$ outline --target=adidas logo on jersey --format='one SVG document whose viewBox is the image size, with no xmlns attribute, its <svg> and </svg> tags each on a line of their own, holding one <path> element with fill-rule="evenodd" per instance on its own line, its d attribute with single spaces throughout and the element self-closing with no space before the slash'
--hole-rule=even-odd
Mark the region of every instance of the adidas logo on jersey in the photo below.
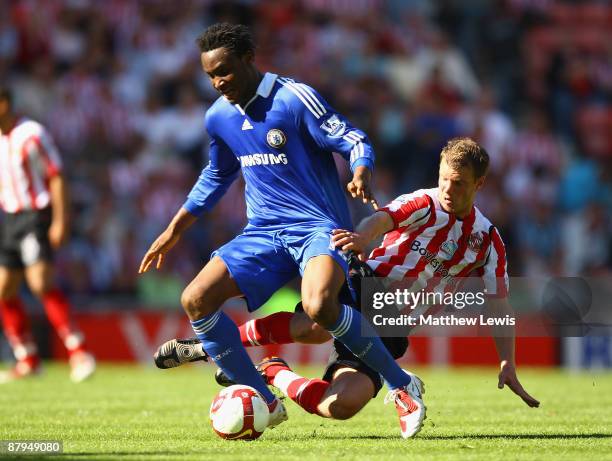
<svg viewBox="0 0 612 461">
<path fill-rule="evenodd" d="M 242 131 L 248 130 L 252 130 L 253 128 L 253 127 L 248 120 L 249 119 L 245 119 L 242 125 Z"/>
</svg>

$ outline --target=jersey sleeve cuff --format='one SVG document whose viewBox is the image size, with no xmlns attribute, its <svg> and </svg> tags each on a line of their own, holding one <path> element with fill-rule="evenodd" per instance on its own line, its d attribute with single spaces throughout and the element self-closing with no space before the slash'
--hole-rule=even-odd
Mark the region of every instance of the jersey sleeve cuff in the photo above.
<svg viewBox="0 0 612 461">
<path fill-rule="evenodd" d="M 372 160 L 366 157 L 361 157 L 354 161 L 351 165 L 351 171 L 354 172 L 357 167 L 362 166 L 366 166 L 372 172 L 374 168 L 374 164 Z"/>
<path fill-rule="evenodd" d="M 62 173 L 62 171 L 61 167 L 54 165 L 50 165 L 47 169 L 47 175 L 50 179 L 51 178 L 58 175 Z"/>
<path fill-rule="evenodd" d="M 183 208 L 191 214 L 197 217 L 198 216 L 204 211 L 205 211 L 204 207 L 203 207 L 192 200 L 188 198 L 183 204 Z"/>
<path fill-rule="evenodd" d="M 394 227 L 388 232 L 395 230 L 399 228 L 399 223 L 394 214 L 386 207 L 384 207 L 377 210 L 376 209 L 376 213 L 383 212 L 389 215 L 391 218 L 393 222 Z"/>
</svg>

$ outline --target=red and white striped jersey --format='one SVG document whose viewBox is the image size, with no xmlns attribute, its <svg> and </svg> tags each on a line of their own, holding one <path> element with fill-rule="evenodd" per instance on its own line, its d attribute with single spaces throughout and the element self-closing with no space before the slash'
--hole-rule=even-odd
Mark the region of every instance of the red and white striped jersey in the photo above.
<svg viewBox="0 0 612 461">
<path fill-rule="evenodd" d="M 49 179 L 60 172 L 62 167 L 58 151 L 50 135 L 41 124 L 26 118 L 20 118 L 13 129 L 5 134 L 0 131 L 0 206 L 6 213 L 15 213 L 23 211 L 44 209 L 50 205 Z"/>
<path fill-rule="evenodd" d="M 461 220 L 443 210 L 438 199 L 438 188 L 420 190 L 398 197 L 385 207 L 378 210 L 390 214 L 395 226 L 393 230 L 385 234 L 382 244 L 371 253 L 367 263 L 379 277 L 385 277 L 392 281 L 399 281 L 407 279 L 415 280 L 409 290 L 414 291 L 451 291 L 457 287 L 462 277 L 467 277 L 475 271 L 477 275 L 483 278 L 487 296 L 506 297 L 508 292 L 508 281 L 506 255 L 504 245 L 497 230 L 485 216 L 474 206 L 468 216 Z"/>
</svg>

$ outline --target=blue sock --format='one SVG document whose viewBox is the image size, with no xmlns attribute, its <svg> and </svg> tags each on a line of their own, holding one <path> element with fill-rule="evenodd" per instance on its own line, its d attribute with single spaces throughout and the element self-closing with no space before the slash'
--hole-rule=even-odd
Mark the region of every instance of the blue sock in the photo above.
<svg viewBox="0 0 612 461">
<path fill-rule="evenodd" d="M 228 316 L 220 311 L 218 311 L 201 319 L 191 322 L 194 331 L 202 343 L 204 349 L 214 362 L 229 378 L 238 383 L 250 386 L 256 389 L 269 404 L 276 399 L 268 388 L 263 379 L 257 371 L 241 342 L 238 327 Z"/>
<path fill-rule="evenodd" d="M 361 316 L 360 312 L 347 305 L 341 305 L 341 311 L 336 323 L 329 329 L 330 333 L 372 369 L 380 373 L 390 389 L 395 389 L 407 385 L 410 381 L 410 376 L 405 373 L 394 360 L 371 325 Z M 366 335 L 362 337 L 362 326 Z"/>
</svg>

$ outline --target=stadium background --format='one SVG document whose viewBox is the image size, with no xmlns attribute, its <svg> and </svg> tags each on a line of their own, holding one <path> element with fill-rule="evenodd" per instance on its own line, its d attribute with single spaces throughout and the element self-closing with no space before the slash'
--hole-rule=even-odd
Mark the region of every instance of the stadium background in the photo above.
<svg viewBox="0 0 612 461">
<path fill-rule="evenodd" d="M 409 190 L 435 185 L 439 149 L 452 135 L 470 135 L 485 145 L 492 158 L 492 170 L 477 204 L 499 228 L 507 245 L 510 276 L 611 275 L 612 264 L 612 8 L 605 2 L 566 2 L 546 0 L 396 1 L 369 0 L 221 1 L 57 1 L 11 0 L 0 3 L 0 78 L 12 82 L 19 111 L 49 126 L 62 153 L 71 189 L 73 213 L 72 238 L 57 258 L 61 286 L 70 294 L 89 343 L 100 360 L 149 360 L 156 344 L 172 336 L 192 334 L 178 302 L 182 288 L 201 267 L 213 249 L 234 236 L 244 225 L 243 183 L 237 182 L 214 212 L 199 221 L 167 258 L 164 271 L 137 277 L 137 266 L 146 248 L 176 211 L 206 160 L 207 139 L 203 130 L 203 113 L 216 96 L 200 67 L 194 39 L 210 23 L 223 20 L 251 25 L 258 42 L 258 67 L 308 82 L 371 137 L 378 157 L 374 186 L 380 203 Z M 519 364 L 553 365 L 572 360 L 571 365 L 612 366 L 612 342 L 606 337 L 595 341 L 570 340 L 565 345 L 557 339 L 523 339 L 518 342 Z M 410 359 L 419 363 L 495 363 L 493 341 L 436 338 L 414 340 Z M 38 338 L 49 357 L 61 357 L 62 350 L 33 299 L 29 298 Z M 291 346 L 281 351 L 291 361 L 311 362 L 325 360 L 327 345 L 314 348 Z M 287 290 L 267 308 L 291 308 L 296 294 Z M 355 221 L 370 211 L 352 202 Z M 9 348 L 2 342 L 0 356 L 9 359 Z M 244 318 L 245 312 L 236 305 L 232 312 Z M 346 165 L 338 163 L 347 181 Z"/>
</svg>

